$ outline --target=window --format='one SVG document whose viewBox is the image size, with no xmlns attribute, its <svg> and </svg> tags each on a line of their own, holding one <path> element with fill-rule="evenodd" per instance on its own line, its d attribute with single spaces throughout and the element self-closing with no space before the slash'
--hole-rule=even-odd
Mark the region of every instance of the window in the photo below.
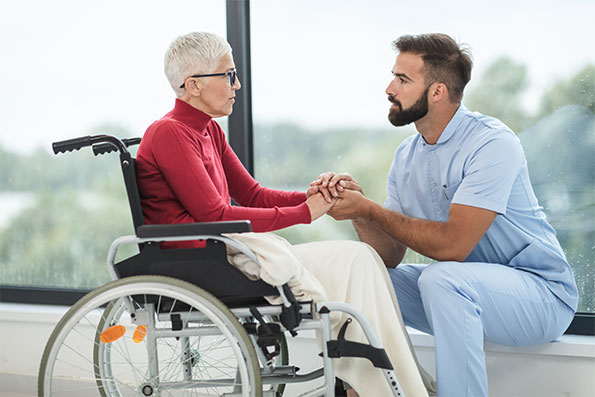
<svg viewBox="0 0 595 397">
<path fill-rule="evenodd" d="M 560 8 L 533 0 L 519 3 L 508 0 L 486 5 L 468 0 L 446 3 L 436 1 L 405 5 L 391 0 L 368 2 L 337 0 L 252 0 L 250 8 L 255 175 L 265 186 L 301 190 L 320 172 L 328 170 L 348 171 L 361 182 L 367 195 L 378 202 L 384 201 L 386 177 L 396 146 L 407 136 L 416 132 L 411 127 L 395 129 L 388 124 L 385 90 L 395 56 L 390 43 L 402 34 L 442 31 L 470 45 L 476 65 L 464 101 L 469 108 L 499 117 L 515 129 L 524 144 L 534 187 L 574 268 L 581 295 L 579 311 L 595 313 L 594 271 L 595 253 L 595 184 L 593 104 L 595 55 L 585 47 L 585 38 L 593 35 L 590 18 L 595 11 L 595 4 L 572 0 Z M 50 153 L 50 142 L 95 133 L 112 133 L 119 136 L 141 136 L 147 126 L 172 106 L 173 96 L 162 71 L 162 57 L 168 44 L 178 35 L 199 29 L 225 35 L 226 3 L 218 0 L 189 0 L 166 4 L 155 1 L 140 1 L 88 3 L 64 0 L 52 1 L 27 0 L 0 5 L 0 51 L 5 55 L 0 83 L 3 123 L 0 140 L 0 285 L 89 289 L 106 281 L 105 250 L 114 237 L 133 232 L 115 156 L 94 157 L 89 150 L 56 157 Z M 349 222 L 335 222 L 327 218 L 307 227 L 297 226 L 281 233 L 293 242 L 356 237 Z M 405 261 L 416 262 L 429 260 L 409 251 Z"/>
<path fill-rule="evenodd" d="M 534 188 L 552 223 L 574 271 L 580 291 L 579 311 L 595 313 L 595 246 L 595 148 L 594 131 L 595 53 L 586 50 L 583 38 L 594 35 L 589 16 L 595 12 L 595 4 L 569 0 L 562 9 L 536 1 L 520 2 L 505 1 L 481 4 L 473 1 L 405 3 L 390 1 L 361 2 L 349 1 L 300 1 L 261 0 L 252 2 L 251 17 L 255 169 L 256 178 L 266 186 L 302 190 L 323 170 L 348 171 L 360 182 L 367 196 L 382 204 L 386 195 L 386 176 L 396 148 L 405 137 L 416 132 L 412 127 L 394 128 L 387 121 L 388 105 L 384 91 L 391 78 L 390 72 L 396 57 L 390 43 L 400 35 L 430 32 L 444 32 L 470 46 L 475 62 L 472 80 L 466 89 L 464 104 L 471 109 L 500 118 L 517 132 L 524 145 Z M 309 226 L 296 226 L 280 233 L 294 243 L 318 239 L 356 238 L 350 222 L 336 222 L 326 217 Z M 404 260 L 409 262 L 430 261 L 410 251 Z"/>
<path fill-rule="evenodd" d="M 25 0 L 20 2 L 5 2 L 0 7 L 0 49 L 3 55 L 0 104 L 3 124 L 0 134 L 0 243 L 0 284 L 16 286 L 90 289 L 109 280 L 105 262 L 107 249 L 115 237 L 134 232 L 116 154 L 94 157 L 90 149 L 58 156 L 51 154 L 51 142 L 80 136 L 107 133 L 120 137 L 141 136 L 149 124 L 173 107 L 175 97 L 163 73 L 163 55 L 174 37 L 196 30 L 210 31 L 226 36 L 225 3 L 217 0 L 203 1 L 186 0 L 169 3 L 154 1 L 106 1 L 98 2 Z"/>
</svg>

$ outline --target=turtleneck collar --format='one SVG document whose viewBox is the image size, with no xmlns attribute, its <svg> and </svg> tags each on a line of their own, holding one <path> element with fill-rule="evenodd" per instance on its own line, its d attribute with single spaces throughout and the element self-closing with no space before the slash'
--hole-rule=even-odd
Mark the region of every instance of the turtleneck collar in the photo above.
<svg viewBox="0 0 595 397">
<path fill-rule="evenodd" d="M 185 124 L 198 131 L 203 132 L 212 118 L 208 115 L 200 110 L 195 108 L 186 102 L 176 98 L 175 103 L 174 109 L 170 113 L 173 118 Z"/>
</svg>

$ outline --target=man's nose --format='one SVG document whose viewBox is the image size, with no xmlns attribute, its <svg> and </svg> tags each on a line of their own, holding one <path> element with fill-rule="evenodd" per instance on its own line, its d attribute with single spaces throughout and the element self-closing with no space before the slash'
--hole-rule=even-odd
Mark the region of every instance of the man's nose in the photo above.
<svg viewBox="0 0 595 397">
<path fill-rule="evenodd" d="M 388 95 L 395 96 L 395 91 L 393 87 L 393 84 L 394 80 L 391 80 L 391 81 L 387 87 L 386 88 L 385 93 Z"/>
<path fill-rule="evenodd" d="M 232 89 L 237 90 L 238 90 L 242 87 L 241 86 L 240 80 L 238 76 L 237 75 L 233 86 L 232 85 Z"/>
</svg>

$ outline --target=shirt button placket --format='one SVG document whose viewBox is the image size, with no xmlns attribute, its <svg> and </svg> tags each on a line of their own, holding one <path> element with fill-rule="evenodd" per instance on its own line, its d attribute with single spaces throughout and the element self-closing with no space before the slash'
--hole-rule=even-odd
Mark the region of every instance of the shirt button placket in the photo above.
<svg viewBox="0 0 595 397">
<path fill-rule="evenodd" d="M 433 205 L 435 214 L 435 219 L 439 220 L 443 218 L 443 215 L 439 203 L 440 191 L 440 187 L 438 183 L 439 179 L 439 167 L 438 160 L 436 155 L 435 150 L 428 150 L 428 174 L 430 185 L 432 200 Z"/>
</svg>

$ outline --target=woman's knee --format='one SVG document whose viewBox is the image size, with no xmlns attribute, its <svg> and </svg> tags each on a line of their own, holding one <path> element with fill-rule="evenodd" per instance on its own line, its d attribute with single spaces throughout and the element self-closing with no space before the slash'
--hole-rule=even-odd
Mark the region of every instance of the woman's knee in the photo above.
<svg viewBox="0 0 595 397">
<path fill-rule="evenodd" d="M 366 243 L 358 241 L 347 240 L 345 241 L 341 241 L 341 250 L 345 255 L 347 257 L 351 259 L 352 266 L 369 266 L 372 264 L 376 265 L 380 264 L 384 267 L 383 261 L 374 249 Z"/>
</svg>

